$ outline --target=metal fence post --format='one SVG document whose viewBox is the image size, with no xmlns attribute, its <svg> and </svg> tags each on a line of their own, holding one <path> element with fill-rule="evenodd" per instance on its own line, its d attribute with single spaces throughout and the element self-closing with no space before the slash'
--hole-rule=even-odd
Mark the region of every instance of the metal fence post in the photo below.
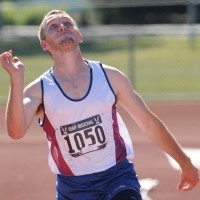
<svg viewBox="0 0 200 200">
<path fill-rule="evenodd" d="M 187 12 L 188 16 L 187 18 L 187 22 L 190 26 L 188 27 L 190 27 L 189 38 L 189 46 L 193 48 L 195 47 L 195 40 L 194 42 L 195 36 L 195 29 L 194 25 L 196 22 L 196 6 L 194 2 L 192 1 L 194 0 L 188 0 Z"/>
</svg>

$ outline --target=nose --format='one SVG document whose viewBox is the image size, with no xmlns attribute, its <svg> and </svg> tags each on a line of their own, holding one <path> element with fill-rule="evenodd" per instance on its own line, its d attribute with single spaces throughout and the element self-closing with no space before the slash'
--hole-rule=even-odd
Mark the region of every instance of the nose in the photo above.
<svg viewBox="0 0 200 200">
<path fill-rule="evenodd" d="M 67 29 L 66 26 L 65 27 L 63 23 L 61 23 L 59 27 L 59 31 L 63 31 Z"/>
</svg>

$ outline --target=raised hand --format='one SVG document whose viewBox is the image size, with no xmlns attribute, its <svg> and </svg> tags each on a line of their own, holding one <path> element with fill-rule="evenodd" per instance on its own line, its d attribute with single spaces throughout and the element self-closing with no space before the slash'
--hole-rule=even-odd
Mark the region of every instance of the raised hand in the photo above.
<svg viewBox="0 0 200 200">
<path fill-rule="evenodd" d="M 2 65 L 3 68 L 7 71 L 10 76 L 10 77 L 14 77 L 16 78 L 20 76 L 23 76 L 24 72 L 24 64 L 20 61 L 18 57 L 13 57 L 12 52 L 12 50 L 4 52 L 0 56 L 0 61 Z"/>
</svg>

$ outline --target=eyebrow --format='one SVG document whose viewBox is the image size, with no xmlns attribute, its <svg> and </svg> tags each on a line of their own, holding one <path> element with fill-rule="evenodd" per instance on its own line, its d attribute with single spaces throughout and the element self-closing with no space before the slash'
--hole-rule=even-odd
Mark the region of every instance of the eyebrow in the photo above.
<svg viewBox="0 0 200 200">
<path fill-rule="evenodd" d="M 62 19 L 65 18 L 63 19 L 67 19 L 74 25 L 75 25 L 69 17 L 61 17 Z M 53 18 L 47 22 L 46 25 L 47 26 L 54 20 L 58 18 Z"/>
</svg>

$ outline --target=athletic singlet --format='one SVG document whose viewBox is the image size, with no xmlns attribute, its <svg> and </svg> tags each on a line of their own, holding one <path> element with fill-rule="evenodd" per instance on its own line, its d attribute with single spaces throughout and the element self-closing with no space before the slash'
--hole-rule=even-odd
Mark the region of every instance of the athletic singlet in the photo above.
<svg viewBox="0 0 200 200">
<path fill-rule="evenodd" d="M 105 170 L 128 158 L 133 158 L 133 152 L 132 143 L 126 127 L 120 116 L 116 110 L 116 97 L 104 69 L 103 64 L 93 61 L 87 61 L 90 68 L 90 84 L 87 93 L 80 99 L 73 99 L 66 95 L 52 73 L 52 69 L 51 69 L 44 73 L 41 77 L 42 94 L 44 110 L 44 118 L 42 123 L 43 129 L 46 134 L 48 143 L 49 151 L 48 163 L 50 168 L 53 173 L 68 176 L 76 176 L 100 172 Z"/>
</svg>

